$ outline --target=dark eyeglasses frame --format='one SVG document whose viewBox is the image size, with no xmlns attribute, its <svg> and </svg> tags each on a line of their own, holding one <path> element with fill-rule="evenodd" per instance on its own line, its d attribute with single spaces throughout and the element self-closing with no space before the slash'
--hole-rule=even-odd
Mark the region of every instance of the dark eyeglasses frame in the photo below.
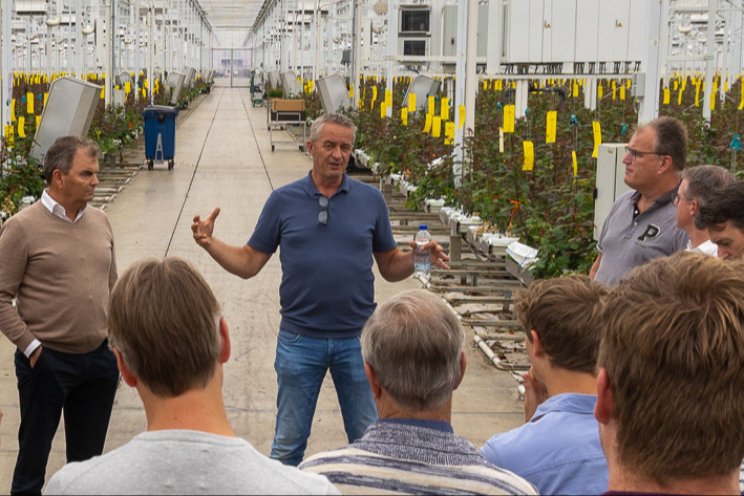
<svg viewBox="0 0 744 496">
<path fill-rule="evenodd" d="M 649 155 L 666 156 L 667 154 L 662 153 L 658 152 L 648 151 L 642 151 L 636 150 L 627 146 L 625 148 L 626 154 L 630 154 L 633 160 L 635 160 L 639 158 L 643 158 L 644 156 Z"/>
<path fill-rule="evenodd" d="M 319 198 L 319 205 L 321 209 L 318 214 L 318 222 L 323 225 L 327 225 L 328 221 L 329 207 L 329 199 L 325 196 L 321 195 Z"/>
</svg>

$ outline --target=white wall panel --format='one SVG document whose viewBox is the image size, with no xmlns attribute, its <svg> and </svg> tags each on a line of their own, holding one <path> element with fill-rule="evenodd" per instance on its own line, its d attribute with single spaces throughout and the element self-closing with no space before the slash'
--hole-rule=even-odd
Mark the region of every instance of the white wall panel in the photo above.
<svg viewBox="0 0 744 496">
<path fill-rule="evenodd" d="M 599 24 L 598 20 L 599 12 L 599 0 L 576 0 L 575 60 L 579 62 L 590 62 L 598 60 L 598 42 Z"/>
<path fill-rule="evenodd" d="M 529 58 L 529 47 L 530 35 L 529 31 L 530 21 L 530 2 L 522 0 L 513 0 L 509 2 L 508 17 L 506 24 L 508 31 L 507 39 L 506 56 L 505 61 L 512 62 L 526 62 Z"/>
<path fill-rule="evenodd" d="M 577 0 L 545 0 L 545 21 L 550 27 L 544 27 L 543 48 L 543 58 L 545 62 L 556 62 L 573 61 L 575 52 L 575 41 Z"/>
<path fill-rule="evenodd" d="M 529 52 L 528 61 L 531 63 L 539 63 L 543 62 L 543 22 L 544 0 L 529 0 L 529 22 L 528 26 L 529 34 Z M 512 24 L 512 29 L 521 29 L 521 26 Z"/>
</svg>

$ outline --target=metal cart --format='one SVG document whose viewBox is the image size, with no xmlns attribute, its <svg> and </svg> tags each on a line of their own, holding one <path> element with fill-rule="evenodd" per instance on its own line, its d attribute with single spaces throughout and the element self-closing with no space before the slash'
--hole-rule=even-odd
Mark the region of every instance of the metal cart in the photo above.
<svg viewBox="0 0 744 496">
<path fill-rule="evenodd" d="M 277 130 L 285 129 L 285 126 L 290 124 L 297 125 L 301 125 L 303 130 L 303 138 L 302 142 L 299 146 L 299 151 L 304 151 L 306 139 L 306 131 L 305 104 L 304 100 L 294 99 L 284 99 L 272 98 L 267 108 L 267 127 L 269 131 L 271 147 L 272 152 L 275 151 L 275 141 L 273 135 L 273 130 Z M 292 140 L 286 142 L 296 143 Z"/>
</svg>

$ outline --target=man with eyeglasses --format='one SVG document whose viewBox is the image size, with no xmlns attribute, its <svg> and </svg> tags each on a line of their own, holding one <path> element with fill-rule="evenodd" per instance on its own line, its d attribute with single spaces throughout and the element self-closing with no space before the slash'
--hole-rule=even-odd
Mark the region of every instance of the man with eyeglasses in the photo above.
<svg viewBox="0 0 744 496">
<path fill-rule="evenodd" d="M 711 240 L 707 229 L 699 229 L 695 227 L 695 218 L 701 207 L 709 203 L 715 196 L 719 195 L 723 187 L 733 183 L 736 179 L 729 171 L 722 167 L 714 165 L 701 165 L 684 170 L 681 175 L 682 179 L 674 199 L 674 203 L 676 207 L 677 226 L 685 231 L 689 238 L 687 250 L 701 252 L 713 256 L 717 256 L 718 246 Z"/>
<path fill-rule="evenodd" d="M 674 200 L 680 180 L 680 173 L 685 167 L 687 144 L 687 133 L 682 123 L 677 119 L 668 116 L 658 118 L 638 128 L 630 140 L 623 162 L 625 166 L 624 182 L 634 190 L 627 192 L 617 199 L 604 223 L 597 247 L 599 254 L 590 271 L 591 278 L 614 287 L 623 276 L 633 268 L 658 257 L 665 256 L 686 248 L 688 240 L 687 234 L 677 227 Z"/>
<path fill-rule="evenodd" d="M 707 203 L 701 207 L 699 212 L 695 219 L 695 226 L 699 229 L 706 229 L 712 242 L 717 245 L 718 257 L 726 259 L 736 259 L 744 257 L 744 182 L 736 181 L 725 187 Z"/>
<path fill-rule="evenodd" d="M 257 274 L 279 247 L 283 278 L 280 287 L 281 320 L 275 363 L 278 381 L 277 416 L 271 457 L 290 465 L 298 465 L 303 458 L 321 385 L 329 368 L 334 381 L 349 443 L 359 439 L 369 425 L 377 419 L 375 404 L 364 371 L 359 338 L 363 326 L 375 309 L 372 264 L 373 257 L 384 279 L 393 282 L 405 279 L 413 273 L 412 252 L 402 252 L 393 237 L 386 204 L 379 190 L 348 177 L 345 173 L 356 135 L 356 127 L 350 119 L 339 114 L 325 114 L 314 121 L 306 147 L 313 159 L 313 168 L 306 177 L 274 191 L 265 204 L 253 234 L 245 246 L 229 246 L 212 235 L 219 207 L 204 220 L 194 216 L 192 228 L 194 238 L 225 270 L 247 279 Z M 434 266 L 446 268 L 448 258 L 439 244 L 432 240 L 429 244 Z"/>
</svg>

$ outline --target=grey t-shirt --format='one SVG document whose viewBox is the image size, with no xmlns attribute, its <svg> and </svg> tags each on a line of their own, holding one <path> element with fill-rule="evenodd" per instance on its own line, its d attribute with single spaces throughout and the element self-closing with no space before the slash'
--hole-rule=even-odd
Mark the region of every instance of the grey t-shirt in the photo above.
<svg viewBox="0 0 744 496">
<path fill-rule="evenodd" d="M 604 224 L 598 243 L 598 249 L 602 256 L 595 280 L 611 286 L 616 286 L 620 279 L 635 267 L 646 263 L 658 257 L 666 256 L 686 248 L 688 239 L 687 234 L 676 226 L 676 209 L 672 202 L 676 189 L 659 197 L 650 208 L 634 217 L 634 213 L 640 194 L 635 191 L 629 191 L 620 196 L 614 204 Z"/>
<path fill-rule="evenodd" d="M 102 455 L 83 462 L 69 463 L 53 476 L 44 490 L 44 494 L 339 494 L 338 490 L 325 477 L 300 471 L 294 467 L 286 466 L 261 454 L 249 443 L 243 439 L 187 430 L 166 430 L 141 433 L 124 446 Z"/>
</svg>

